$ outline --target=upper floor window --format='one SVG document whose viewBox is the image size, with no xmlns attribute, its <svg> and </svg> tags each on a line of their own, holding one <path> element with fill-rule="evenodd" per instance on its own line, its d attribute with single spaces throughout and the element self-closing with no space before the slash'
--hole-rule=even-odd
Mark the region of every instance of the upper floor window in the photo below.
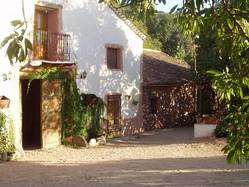
<svg viewBox="0 0 249 187">
<path fill-rule="evenodd" d="M 106 52 L 107 50 L 106 54 L 107 68 L 110 69 L 115 69 L 122 70 L 122 47 L 120 45 L 114 44 L 107 44 L 106 47 Z"/>
<path fill-rule="evenodd" d="M 50 3 L 39 2 L 35 7 L 34 21 L 33 50 L 33 59 L 36 60 L 59 61 L 70 61 L 70 35 L 61 32 L 62 26 L 62 6 Z"/>
<path fill-rule="evenodd" d="M 48 29 L 48 13 L 45 11 L 41 11 L 43 10 L 36 9 L 35 12 L 35 22 L 34 26 L 36 30 L 40 30 L 47 31 Z"/>
</svg>

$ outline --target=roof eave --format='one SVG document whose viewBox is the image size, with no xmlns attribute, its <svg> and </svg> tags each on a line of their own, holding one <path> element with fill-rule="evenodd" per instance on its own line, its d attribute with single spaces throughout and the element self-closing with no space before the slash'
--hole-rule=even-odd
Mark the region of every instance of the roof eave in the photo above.
<svg viewBox="0 0 249 187">
<path fill-rule="evenodd" d="M 108 5 L 108 6 L 122 21 L 136 34 L 143 40 L 147 39 L 146 38 L 146 35 L 139 30 L 124 14 L 116 8 L 109 4 Z"/>
</svg>

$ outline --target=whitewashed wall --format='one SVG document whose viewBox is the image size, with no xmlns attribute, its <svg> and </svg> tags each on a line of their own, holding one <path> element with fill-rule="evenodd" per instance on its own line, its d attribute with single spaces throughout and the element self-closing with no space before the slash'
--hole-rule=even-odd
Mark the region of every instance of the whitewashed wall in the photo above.
<svg viewBox="0 0 249 187">
<path fill-rule="evenodd" d="M 4 95 L 10 99 L 10 108 L 1 111 L 5 112 L 14 123 L 16 140 L 16 148 L 21 152 L 22 148 L 21 141 L 22 143 L 21 128 L 21 106 L 19 76 L 19 65 L 11 66 L 8 59 L 5 54 L 6 48 L 0 49 L 0 95 Z M 21 0 L 9 0 L 4 2 L 0 8 L 1 27 L 0 32 L 0 42 L 8 35 L 13 32 L 13 30 L 10 24 L 10 21 L 20 19 L 22 19 L 22 7 Z M 30 0 L 29 3 L 25 2 L 25 10 L 27 21 L 29 21 L 29 31 L 33 26 L 32 22 L 34 10 L 34 2 Z M 7 74 L 9 79 L 4 81 L 2 76 L 5 75 Z"/>
<path fill-rule="evenodd" d="M 97 0 L 45 0 L 41 2 L 49 2 L 58 4 L 63 6 L 62 18 L 63 28 L 62 32 L 71 34 L 72 40 L 73 51 L 76 55 L 78 59 L 78 64 L 79 72 L 87 71 L 87 75 L 86 79 L 78 80 L 78 86 L 81 92 L 88 93 L 92 93 L 104 99 L 107 94 L 118 93 L 122 94 L 122 116 L 125 118 L 131 118 L 136 117 L 138 110 L 138 106 L 131 105 L 132 100 L 139 100 L 140 91 L 140 73 L 141 57 L 143 49 L 143 43 L 142 39 L 114 13 L 109 7 L 104 4 L 99 4 Z M 21 133 L 21 100 L 20 87 L 19 66 L 14 67 L 10 65 L 8 59 L 5 54 L 6 48 L 0 50 L 0 95 L 4 95 L 11 100 L 10 108 L 4 112 L 9 113 L 14 122 L 16 133 L 16 147 L 21 150 L 21 144 L 22 140 Z M 22 11 L 21 0 L 7 0 L 0 8 L 1 25 L 0 34 L 0 42 L 7 35 L 13 31 L 9 21 L 22 18 Z M 106 64 L 106 49 L 104 45 L 108 43 L 118 44 L 123 46 L 123 71 L 108 70 Z M 33 25 L 34 7 L 37 0 L 25 0 L 25 12 L 29 27 L 28 31 L 32 31 Z M 3 81 L 3 74 L 10 74 L 10 80 Z M 133 99 L 126 101 L 124 98 L 125 95 L 131 95 Z"/>
<path fill-rule="evenodd" d="M 78 86 L 82 93 L 93 93 L 100 97 L 105 98 L 106 95 L 112 93 L 122 93 L 122 114 L 124 118 L 131 118 L 136 116 L 138 107 L 131 104 L 132 100 L 126 101 L 124 98 L 125 95 L 131 95 L 135 100 L 139 100 L 141 55 L 143 50 L 143 40 L 107 6 L 104 4 L 99 4 L 97 0 L 51 0 L 48 2 L 51 2 L 63 5 L 63 32 L 72 34 L 72 39 L 73 49 L 78 59 L 79 65 L 78 63 L 79 72 L 87 71 L 87 78 L 83 80 L 78 80 Z M 118 44 L 123 46 L 123 71 L 113 70 L 108 70 L 106 64 L 106 51 L 105 44 L 110 43 Z"/>
</svg>

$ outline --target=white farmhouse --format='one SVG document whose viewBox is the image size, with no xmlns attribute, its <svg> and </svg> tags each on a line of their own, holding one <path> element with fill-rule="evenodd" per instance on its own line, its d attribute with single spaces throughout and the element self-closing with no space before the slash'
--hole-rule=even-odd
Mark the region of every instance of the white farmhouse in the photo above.
<svg viewBox="0 0 249 187">
<path fill-rule="evenodd" d="M 10 107 L 0 109 L 8 114 L 14 123 L 17 149 L 21 151 L 26 147 L 39 147 L 44 148 L 56 146 L 61 143 L 60 132 L 61 127 L 60 116 L 59 81 L 49 82 L 46 80 L 36 80 L 32 82 L 29 93 L 27 95 L 27 75 L 45 67 L 46 68 L 57 66 L 72 71 L 77 67 L 77 85 L 81 93 L 94 94 L 104 99 L 107 104 L 106 116 L 112 116 L 111 124 L 120 130 L 122 134 L 135 133 L 142 130 L 142 123 L 140 91 L 141 76 L 140 71 L 142 62 L 143 44 L 144 35 L 135 28 L 133 24 L 126 19 L 122 14 L 105 4 L 99 4 L 97 0 L 46 0 L 42 1 L 32 0 L 25 0 L 24 5 L 25 15 L 28 22 L 28 30 L 30 34 L 30 38 L 33 43 L 33 51 L 24 67 L 18 64 L 14 65 L 10 65 L 8 59 L 5 54 L 5 49 L 0 49 L 0 95 L 9 98 L 10 102 Z M 0 40 L 12 32 L 10 21 L 17 19 L 22 19 L 22 0 L 7 0 L 0 8 L 1 25 L 0 36 Z M 77 64 L 73 61 L 74 57 L 77 57 Z"/>
</svg>

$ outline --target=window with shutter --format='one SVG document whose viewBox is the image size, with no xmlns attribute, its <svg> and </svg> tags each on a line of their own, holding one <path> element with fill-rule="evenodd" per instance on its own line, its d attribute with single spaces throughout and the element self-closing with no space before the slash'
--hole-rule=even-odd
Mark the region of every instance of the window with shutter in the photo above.
<svg viewBox="0 0 249 187">
<path fill-rule="evenodd" d="M 107 68 L 109 69 L 122 70 L 122 46 L 121 46 L 117 44 L 106 44 L 106 58 Z"/>
<path fill-rule="evenodd" d="M 119 69 L 118 66 L 118 49 L 112 48 L 107 48 L 107 65 L 108 69 Z"/>
</svg>

